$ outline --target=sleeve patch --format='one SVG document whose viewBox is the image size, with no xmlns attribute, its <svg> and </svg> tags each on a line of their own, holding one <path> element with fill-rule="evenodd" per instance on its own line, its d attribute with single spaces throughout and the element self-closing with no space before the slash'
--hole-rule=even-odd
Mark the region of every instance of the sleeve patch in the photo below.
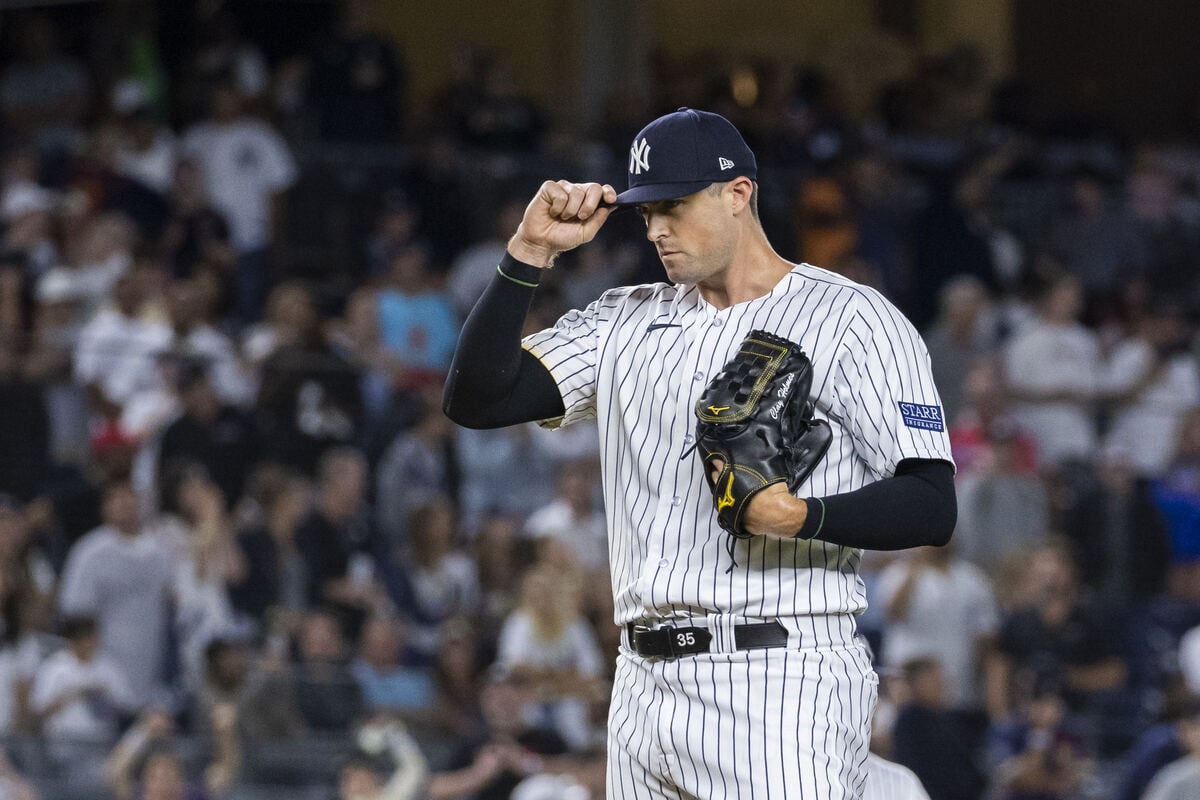
<svg viewBox="0 0 1200 800">
<path fill-rule="evenodd" d="M 900 401 L 898 405 L 904 424 L 908 427 L 941 432 L 945 430 L 942 408 L 936 405 L 925 405 Z"/>
</svg>

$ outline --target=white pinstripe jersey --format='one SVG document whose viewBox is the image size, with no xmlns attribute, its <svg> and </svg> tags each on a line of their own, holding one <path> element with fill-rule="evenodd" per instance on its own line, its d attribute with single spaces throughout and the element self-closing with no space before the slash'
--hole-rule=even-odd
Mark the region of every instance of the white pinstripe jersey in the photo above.
<svg viewBox="0 0 1200 800">
<path fill-rule="evenodd" d="M 818 541 L 739 540 L 731 560 L 699 459 L 688 452 L 694 440 L 694 405 L 711 376 L 719 372 L 751 329 L 764 329 L 800 344 L 813 363 L 812 392 L 819 416 L 828 420 L 833 430 L 832 446 L 797 494 L 819 497 L 848 492 L 891 474 L 903 458 L 951 459 L 949 442 L 924 343 L 908 321 L 880 293 L 810 264 L 795 266 L 768 295 L 721 310 L 707 303 L 694 285 L 653 284 L 609 290 L 585 309 L 567 312 L 553 327 L 526 337 L 522 344 L 548 368 L 562 393 L 565 415 L 542 423 L 551 427 L 593 417 L 598 421 L 616 622 L 720 613 L 753 618 L 863 612 L 867 602 L 857 569 L 862 551 Z"/>
</svg>

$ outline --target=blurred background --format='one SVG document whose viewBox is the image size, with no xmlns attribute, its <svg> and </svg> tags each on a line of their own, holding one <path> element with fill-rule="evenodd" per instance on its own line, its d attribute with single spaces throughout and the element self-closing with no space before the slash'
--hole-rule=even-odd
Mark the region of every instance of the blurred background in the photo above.
<svg viewBox="0 0 1200 800">
<path fill-rule="evenodd" d="M 862 621 L 883 680 L 873 749 L 914 769 L 935 800 L 1200 797 L 1200 58 L 1200 10 L 1191 1 L 827 0 L 752 3 L 523 0 L 502 4 L 310 0 L 0 1 L 0 738 L 0 799 L 602 798 L 604 725 L 615 648 L 595 428 L 464 431 L 440 414 L 440 390 L 461 321 L 489 279 L 530 195 L 546 177 L 624 183 L 629 140 L 650 119 L 685 105 L 722 112 L 737 124 L 759 156 L 762 222 L 780 254 L 839 272 L 884 291 L 924 334 L 947 412 L 958 470 L 959 525 L 950 547 L 863 558 L 871 609 Z M 636 215 L 620 214 L 591 245 L 564 257 L 537 294 L 529 325 L 535 330 L 613 286 L 663 277 Z"/>
</svg>

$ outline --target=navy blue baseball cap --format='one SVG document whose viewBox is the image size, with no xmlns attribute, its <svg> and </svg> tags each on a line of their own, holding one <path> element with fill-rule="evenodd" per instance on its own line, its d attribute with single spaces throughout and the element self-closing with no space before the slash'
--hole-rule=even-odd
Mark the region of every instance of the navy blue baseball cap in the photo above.
<svg viewBox="0 0 1200 800">
<path fill-rule="evenodd" d="M 617 196 L 617 205 L 625 205 L 655 202 L 680 198 L 697 192 L 716 182 L 725 182 L 741 175 L 756 180 L 757 166 L 755 157 L 735 126 L 721 115 L 684 107 L 651 122 L 635 136 L 629 154 L 628 189 Z"/>
</svg>

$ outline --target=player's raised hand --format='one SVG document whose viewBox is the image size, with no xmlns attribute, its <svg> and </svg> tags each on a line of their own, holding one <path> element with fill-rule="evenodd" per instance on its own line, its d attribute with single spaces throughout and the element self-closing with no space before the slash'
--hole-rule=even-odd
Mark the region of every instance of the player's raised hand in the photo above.
<svg viewBox="0 0 1200 800">
<path fill-rule="evenodd" d="M 590 241 L 607 219 L 613 208 L 606 205 L 615 202 L 617 194 L 612 185 L 593 183 L 574 183 L 561 180 L 544 182 L 526 209 L 523 220 L 508 245 L 508 252 L 519 261 L 536 266 L 547 267 L 551 265 L 555 256 Z"/>
</svg>

